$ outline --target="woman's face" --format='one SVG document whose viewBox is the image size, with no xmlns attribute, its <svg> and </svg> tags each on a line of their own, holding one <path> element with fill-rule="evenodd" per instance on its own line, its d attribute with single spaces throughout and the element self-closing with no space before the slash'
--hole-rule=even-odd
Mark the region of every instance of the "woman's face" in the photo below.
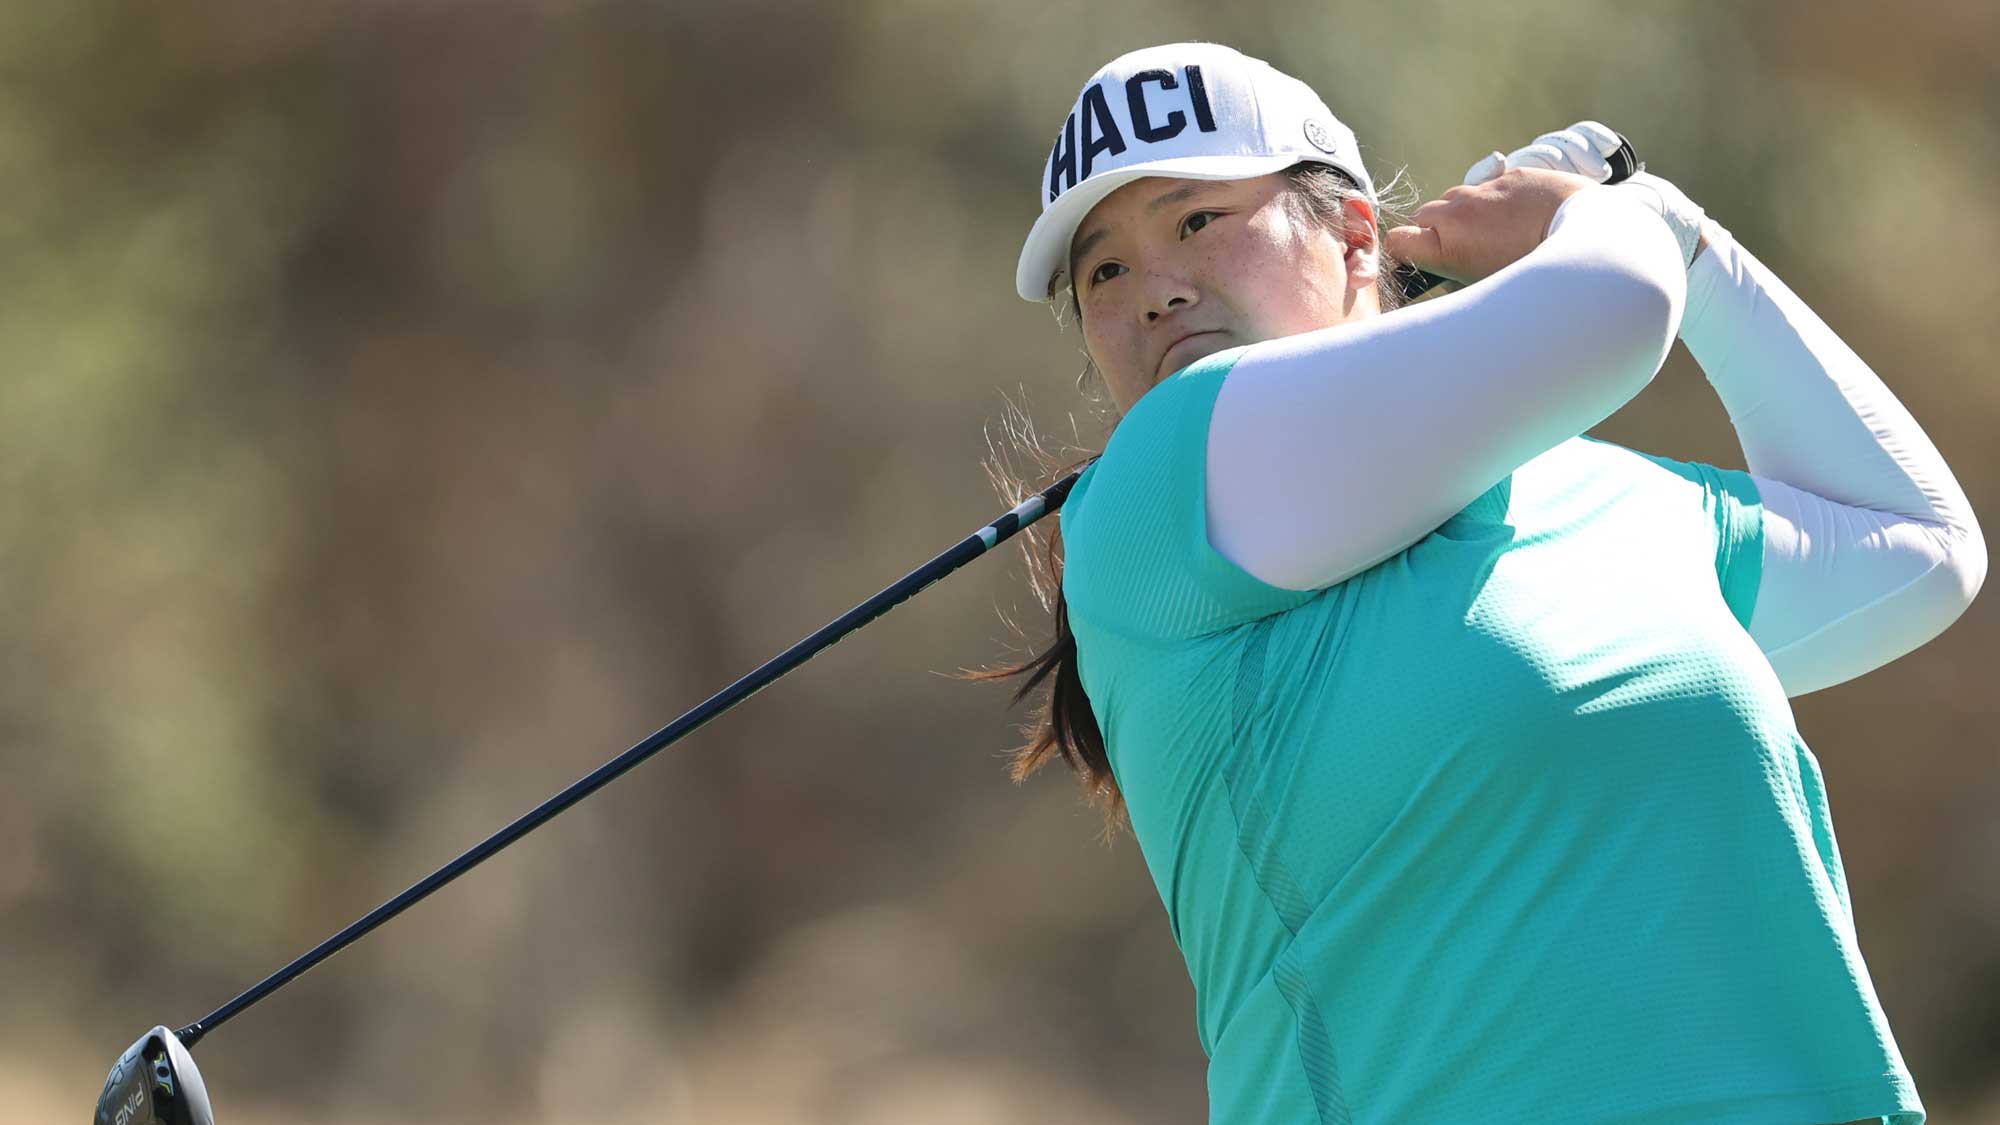
<svg viewBox="0 0 2000 1125">
<path fill-rule="evenodd" d="M 1285 202 L 1290 183 L 1282 172 L 1229 182 L 1147 177 L 1122 186 L 1089 211 L 1072 241 L 1072 270 L 1087 351 L 1104 379 L 1121 416 L 1162 378 L 1206 356 L 1229 348 L 1321 328 L 1377 313 L 1374 213 L 1365 200 L 1348 202 L 1349 243 L 1314 221 L 1295 216 Z"/>
</svg>

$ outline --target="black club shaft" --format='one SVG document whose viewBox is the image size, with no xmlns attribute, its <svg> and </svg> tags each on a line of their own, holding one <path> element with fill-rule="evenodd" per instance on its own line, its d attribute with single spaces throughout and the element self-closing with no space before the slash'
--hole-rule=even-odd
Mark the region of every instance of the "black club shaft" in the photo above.
<svg viewBox="0 0 2000 1125">
<path fill-rule="evenodd" d="M 668 746 L 764 688 L 811 657 L 1062 506 L 1082 470 L 1078 468 L 859 605 L 576 782 L 200 1020 L 176 1030 L 176 1037 L 190 1050 L 211 1031 Z"/>
</svg>

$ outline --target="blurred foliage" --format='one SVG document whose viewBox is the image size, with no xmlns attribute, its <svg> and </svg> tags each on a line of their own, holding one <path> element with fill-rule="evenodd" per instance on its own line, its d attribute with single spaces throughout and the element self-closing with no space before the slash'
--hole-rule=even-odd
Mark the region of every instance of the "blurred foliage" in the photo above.
<svg viewBox="0 0 2000 1125">
<path fill-rule="evenodd" d="M 75 0 L 0 8 L 0 691 L 0 1096 L 25 1120 L 80 1115 L 116 1053 L 148 1025 L 191 1021 L 579 775 L 971 530 L 999 510 L 978 464 L 1006 399 L 1088 449 L 1104 419 L 1076 390 L 1080 342 L 1010 290 L 1046 143 L 1086 75 L 1120 51 L 1189 37 L 1228 41 L 1310 81 L 1357 131 L 1379 181 L 1401 168 L 1433 196 L 1480 155 L 1587 116 L 1616 126 L 1818 310 L 1899 392 L 1997 525 L 1994 432 L 2000 122 L 2000 10 L 1984 0 L 1935 0 L 1885 25 L 1862 1 L 1451 4 L 941 3 L 936 0 L 430 3 Z M 226 1121 L 1202 1121 L 1203 1073 L 1186 976 L 1135 846 L 1094 847 L 1095 818 L 1059 778 L 1008 786 L 1000 757 L 1016 735 L 1002 692 L 945 678 L 1018 645 L 1000 613 L 1045 631 L 1014 553 L 941 584 L 252 1012 L 204 1045 L 201 1061 Z M 2000 1121 L 2000 865 L 1992 676 L 2000 619 L 1990 593 L 1939 641 L 1875 674 L 1795 703 L 1825 770 L 1874 980 L 1935 1121 Z M 1597 433 L 1649 451 L 1740 466 L 1727 418 L 1679 351 L 1651 389 Z"/>
</svg>

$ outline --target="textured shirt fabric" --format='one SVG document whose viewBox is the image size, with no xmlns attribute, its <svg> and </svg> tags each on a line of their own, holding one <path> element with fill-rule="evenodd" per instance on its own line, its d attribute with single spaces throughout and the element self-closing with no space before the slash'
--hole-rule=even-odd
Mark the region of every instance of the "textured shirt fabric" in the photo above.
<svg viewBox="0 0 2000 1125">
<path fill-rule="evenodd" d="M 1410 547 L 1333 586 L 1300 592 L 1263 583 L 1213 550 L 1205 526 L 1206 440 L 1215 398 L 1239 352 L 1221 353 L 1166 379 L 1136 403 L 1064 505 L 1065 591 L 1082 674 L 1139 842 L 1196 989 L 1198 1038 L 1209 1057 L 1210 1120 L 1238 1125 L 1555 1121 L 1818 1125 L 1867 1118 L 1917 1125 L 1925 1115 L 1862 960 L 1818 765 L 1796 730 L 1783 688 L 1743 627 L 1754 611 L 1762 549 L 1758 490 L 1749 476 L 1574 438 L 1529 461 Z"/>
</svg>

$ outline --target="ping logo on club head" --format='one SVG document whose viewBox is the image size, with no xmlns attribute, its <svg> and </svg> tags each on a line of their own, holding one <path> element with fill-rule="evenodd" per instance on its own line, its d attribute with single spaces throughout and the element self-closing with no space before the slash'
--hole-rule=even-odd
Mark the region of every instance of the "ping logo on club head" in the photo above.
<svg viewBox="0 0 2000 1125">
<path fill-rule="evenodd" d="M 129 1094 L 125 1104 L 120 1107 L 114 1119 L 114 1125 L 130 1125 L 144 1107 L 144 1096 L 142 1090 L 136 1089 Z"/>
<path fill-rule="evenodd" d="M 1112 82 L 1096 82 L 1085 88 L 1052 148 L 1047 169 L 1047 203 L 1053 203 L 1060 195 L 1091 175 L 1093 164 L 1100 155 L 1120 156 L 1134 143 L 1145 145 L 1161 143 L 1179 136 L 1187 127 L 1190 112 L 1199 132 L 1214 133 L 1218 128 L 1200 65 L 1184 65 L 1178 74 L 1164 67 L 1137 72 L 1122 82 L 1122 99 L 1125 122 L 1132 136 L 1129 141 L 1106 89 Z"/>
</svg>

